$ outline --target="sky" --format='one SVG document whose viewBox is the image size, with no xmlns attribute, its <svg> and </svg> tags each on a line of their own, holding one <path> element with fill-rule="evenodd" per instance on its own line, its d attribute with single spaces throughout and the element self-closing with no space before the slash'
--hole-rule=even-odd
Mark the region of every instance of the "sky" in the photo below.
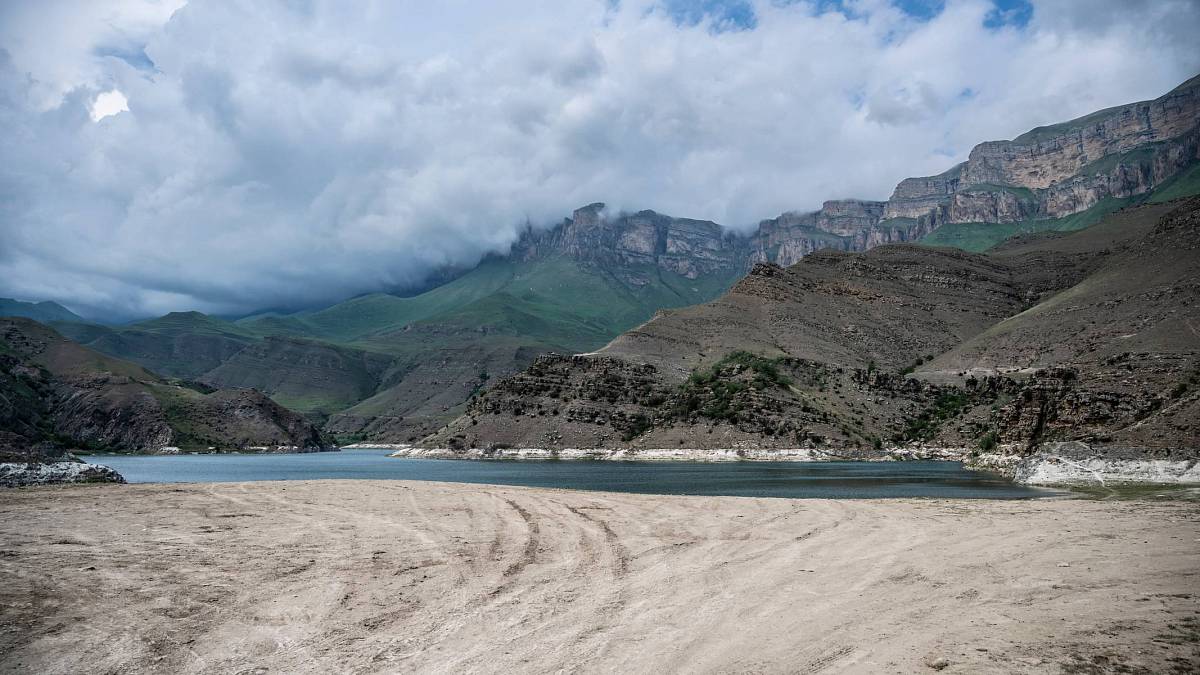
<svg viewBox="0 0 1200 675">
<path fill-rule="evenodd" d="M 1123 103 L 1157 97 L 1200 71 L 1200 3 L 1193 0 L 458 0 L 120 0 L 42 0 L 0 5 L 0 296 L 55 301 L 91 316 L 118 319 L 192 310 L 231 315 L 263 309 L 314 307 L 369 292 L 411 288 L 439 267 L 471 265 L 487 252 L 505 252 L 525 226 L 549 227 L 583 204 L 604 200 L 612 210 L 648 210 L 715 221 L 741 232 L 786 210 L 814 210 L 827 198 L 885 199 L 904 177 L 939 173 L 965 158 L 972 146 Z"/>
</svg>

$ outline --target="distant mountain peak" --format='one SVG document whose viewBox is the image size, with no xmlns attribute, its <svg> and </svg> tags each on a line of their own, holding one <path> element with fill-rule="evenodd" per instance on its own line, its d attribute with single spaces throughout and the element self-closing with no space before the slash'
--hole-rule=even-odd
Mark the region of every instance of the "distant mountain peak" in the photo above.
<svg viewBox="0 0 1200 675">
<path fill-rule="evenodd" d="M 57 302 L 50 301 L 34 302 L 26 302 L 8 298 L 0 298 L 0 316 L 23 317 L 42 322 L 68 322 L 87 323 L 84 319 Z"/>
</svg>

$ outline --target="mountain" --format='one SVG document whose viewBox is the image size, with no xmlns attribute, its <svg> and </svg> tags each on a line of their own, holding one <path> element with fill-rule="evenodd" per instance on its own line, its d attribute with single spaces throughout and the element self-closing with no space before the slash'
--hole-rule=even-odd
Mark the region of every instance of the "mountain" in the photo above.
<svg viewBox="0 0 1200 675">
<path fill-rule="evenodd" d="M 717 301 L 659 314 L 593 354 L 540 357 L 531 367 L 476 396 L 461 417 L 420 444 L 462 453 L 510 447 L 573 448 L 806 448 L 836 456 L 881 455 L 887 450 L 943 446 L 963 456 L 978 448 L 999 445 L 1016 454 L 1031 452 L 1046 442 L 1082 441 L 1101 452 L 1151 456 L 1194 453 L 1200 420 L 1200 198 L 1128 209 L 1082 232 L 1028 237 L 986 254 L 911 245 L 882 246 L 865 253 L 826 251 L 807 256 L 788 268 L 762 263 Z"/>
<path fill-rule="evenodd" d="M 754 239 L 761 241 L 755 260 L 790 265 L 822 244 L 843 250 L 865 250 L 880 244 L 915 240 L 981 252 L 1016 234 L 1044 231 L 1070 231 L 1093 225 L 1105 214 L 1146 201 L 1164 201 L 1200 193 L 1200 79 L 1199 75 L 1157 99 L 1102 110 L 1071 121 L 1034 129 L 1012 140 L 981 143 L 973 148 L 967 160 L 938 175 L 903 179 L 886 202 L 843 200 L 827 202 L 817 214 L 791 214 L 762 224 Z"/>
<path fill-rule="evenodd" d="M 87 323 L 84 319 L 56 302 L 47 301 L 34 303 L 20 301 L 9 298 L 0 298 L 0 317 L 23 317 L 42 322 L 50 322 L 57 321 Z"/>
<path fill-rule="evenodd" d="M 154 452 L 168 446 L 202 451 L 210 448 L 243 450 L 258 447 L 319 448 L 324 444 L 318 431 L 309 422 L 253 390 L 212 390 L 198 385 L 166 380 L 134 363 L 107 356 L 69 340 L 48 327 L 25 318 L 0 318 L 0 447 L 18 449 L 41 443 L 53 443 L 94 450 Z"/>
<path fill-rule="evenodd" d="M 930 229 L 929 243 L 959 245 L 982 250 L 1018 232 L 1077 229 L 1096 223 L 1102 215 L 1145 200 L 1164 201 L 1200 192 L 1200 79 L 1198 75 L 1157 99 L 1102 110 L 1068 122 L 1034 129 L 1012 140 L 983 143 L 973 149 L 967 161 L 936 177 L 909 179 L 900 183 L 889 202 L 883 218 L 918 218 L 918 229 Z"/>
<path fill-rule="evenodd" d="M 95 326 L 56 320 L 49 323 L 63 334 L 98 351 L 133 361 L 164 375 L 186 379 L 194 379 L 215 368 L 256 340 L 257 336 L 229 322 L 197 312 L 173 312 L 162 317 L 124 326 Z"/>
<path fill-rule="evenodd" d="M 600 347 L 621 331 L 647 320 L 658 308 L 685 306 L 715 297 L 743 274 L 746 263 L 720 247 L 724 236 L 716 224 L 672 218 L 649 212 L 604 218 L 600 204 L 583 208 L 557 227 L 542 233 L 527 232 L 508 257 L 487 259 L 478 268 L 448 284 L 414 298 L 370 297 L 297 318 L 311 325 L 355 326 L 338 334 L 320 326 L 311 333 L 364 352 L 389 356 L 391 362 L 366 369 L 341 369 L 359 374 L 343 380 L 348 395 L 351 384 L 368 393 L 328 420 L 328 429 L 343 436 L 408 440 L 445 422 L 472 392 L 531 363 L 537 355 L 551 351 L 586 351 Z M 278 343 L 258 361 L 277 363 L 275 355 L 295 351 Z M 204 379 L 216 383 L 231 382 L 230 375 L 215 371 Z M 294 382 L 297 397 L 310 391 L 303 382 Z M 271 330 L 253 322 L 242 322 L 253 330 Z M 250 368 L 235 359 L 232 364 L 239 371 Z"/>
<path fill-rule="evenodd" d="M 55 322 L 55 327 L 88 346 L 174 377 L 198 380 L 215 387 L 252 387 L 317 421 L 345 440 L 412 441 L 459 415 L 468 397 L 531 364 L 541 354 L 590 352 L 663 310 L 704 303 L 718 297 L 759 262 L 788 267 L 819 251 L 859 252 L 887 244 L 919 242 L 982 252 L 1017 234 L 1084 229 L 1122 208 L 1200 193 L 1200 77 L 1157 99 L 1104 110 L 1069 122 L 1036 129 L 1011 140 L 976 145 L 966 161 L 937 176 L 901 180 L 888 200 L 831 199 L 815 212 L 790 212 L 762 222 L 750 235 L 733 234 L 715 223 L 652 212 L 614 213 L 598 203 L 583 207 L 550 229 L 527 229 L 507 254 L 488 257 L 470 271 L 446 273 L 443 284 L 409 297 L 379 293 L 362 296 L 325 308 L 289 314 L 265 313 L 230 322 L 189 311 L 119 328 Z"/>
</svg>

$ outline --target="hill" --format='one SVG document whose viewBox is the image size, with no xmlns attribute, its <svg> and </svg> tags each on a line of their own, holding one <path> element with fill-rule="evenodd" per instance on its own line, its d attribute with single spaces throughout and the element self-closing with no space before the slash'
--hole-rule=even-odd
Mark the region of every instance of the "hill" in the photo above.
<svg viewBox="0 0 1200 675">
<path fill-rule="evenodd" d="M 45 443 L 83 449 L 131 452 L 154 452 L 168 446 L 192 450 L 244 450 L 258 447 L 319 448 L 324 444 L 319 433 L 311 424 L 258 392 L 247 390 L 215 390 L 183 382 L 166 380 L 136 364 L 111 357 L 68 340 L 50 328 L 25 318 L 0 319 L 0 442 L 7 454 Z"/>
<path fill-rule="evenodd" d="M 123 326 L 98 326 L 56 321 L 50 323 L 61 333 L 98 351 L 133 361 L 164 375 L 186 379 L 194 379 L 217 367 L 257 339 L 255 334 L 229 322 L 197 312 L 173 312 L 162 317 Z"/>
<path fill-rule="evenodd" d="M 944 447 L 959 456 L 999 446 L 1020 455 L 1049 442 L 1082 441 L 1102 452 L 1151 456 L 1195 453 L 1200 430 L 1200 243 L 1200 198 L 1127 210 L 1084 232 L 1028 237 L 988 254 L 906 245 L 884 246 L 865 253 L 820 252 L 788 268 L 761 264 L 717 301 L 660 314 L 591 355 L 541 357 L 534 365 L 475 397 L 464 415 L 421 442 L 423 446 L 464 452 L 510 447 L 575 448 L 804 448 L 837 456 L 881 455 L 886 451 Z"/>
<path fill-rule="evenodd" d="M 56 321 L 87 323 L 84 319 L 56 302 L 47 301 L 34 303 L 21 301 L 9 298 L 0 298 L 0 317 L 21 317 L 28 318 L 45 323 Z"/>
</svg>

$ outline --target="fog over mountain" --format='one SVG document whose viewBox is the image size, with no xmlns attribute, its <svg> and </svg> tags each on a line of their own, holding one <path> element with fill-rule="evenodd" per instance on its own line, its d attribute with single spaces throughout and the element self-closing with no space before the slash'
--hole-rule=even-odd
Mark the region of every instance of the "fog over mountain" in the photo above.
<svg viewBox="0 0 1200 675">
<path fill-rule="evenodd" d="M 505 251 L 527 224 L 544 228 L 590 202 L 713 220 L 740 230 L 787 210 L 817 208 L 824 199 L 853 196 L 883 200 L 903 177 L 937 173 L 962 160 L 973 145 L 1130 101 L 1153 98 L 1200 71 L 1200 5 L 1190 0 L 1098 0 L 1088 3 L 1006 0 L 884 0 L 720 2 L 569 0 L 551 3 L 493 2 L 158 2 L 59 2 L 0 4 L 0 296 L 61 302 L 77 312 L 135 316 L 182 310 L 233 313 L 268 307 L 299 307 L 420 283 L 433 268 L 471 264 L 488 251 Z"/>
</svg>

